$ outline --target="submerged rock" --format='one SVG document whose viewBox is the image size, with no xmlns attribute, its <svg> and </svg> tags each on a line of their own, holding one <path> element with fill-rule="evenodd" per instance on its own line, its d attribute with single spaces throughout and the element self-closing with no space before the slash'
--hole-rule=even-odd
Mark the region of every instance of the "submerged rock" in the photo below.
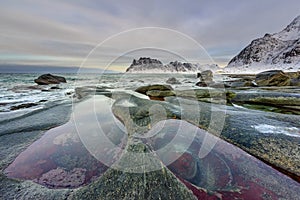
<svg viewBox="0 0 300 200">
<path fill-rule="evenodd" d="M 191 153 L 187 152 L 181 153 L 183 152 L 173 152 L 169 155 L 167 156 L 171 157 L 174 156 L 175 160 L 175 161 L 168 166 L 169 168 L 169 169 L 182 178 L 188 180 L 192 180 L 196 177 L 198 169 L 197 165 L 197 161 L 193 156 Z M 171 158 L 170 158 L 168 159 L 173 159 Z"/>
<path fill-rule="evenodd" d="M 290 85 L 292 86 L 296 86 L 300 87 L 300 76 L 297 78 L 295 78 L 291 79 Z"/>
<path fill-rule="evenodd" d="M 40 76 L 36 79 L 33 81 L 39 85 L 46 85 L 53 84 L 66 83 L 66 79 L 65 78 L 61 76 L 57 76 L 50 74 L 44 74 Z"/>
<path fill-rule="evenodd" d="M 50 171 L 42 175 L 43 176 L 34 181 L 43 185 L 47 185 L 48 187 L 59 188 L 72 188 L 81 186 L 85 181 L 85 177 L 86 169 L 80 168 L 74 168 L 72 171 L 68 172 L 61 168 L 57 168 L 57 169 L 50 170 Z"/>
<path fill-rule="evenodd" d="M 169 78 L 166 82 L 166 83 L 171 84 L 181 84 L 180 81 L 179 81 L 174 77 Z"/>
<path fill-rule="evenodd" d="M 27 108 L 33 107 L 39 105 L 36 103 L 26 103 L 18 105 L 14 106 L 11 106 L 10 110 L 17 110 Z"/>
<path fill-rule="evenodd" d="M 104 95 L 110 97 L 111 97 L 112 93 L 108 90 L 106 90 L 110 88 L 104 87 L 88 86 L 85 86 L 81 87 L 76 87 L 75 90 L 75 96 L 79 99 L 93 95 Z"/>
<path fill-rule="evenodd" d="M 8 89 L 10 90 L 17 93 L 20 93 L 33 90 L 42 90 L 44 89 L 43 86 L 37 85 L 30 85 L 32 86 L 24 85 L 18 85 L 16 86 L 12 87 L 14 88 Z"/>
</svg>

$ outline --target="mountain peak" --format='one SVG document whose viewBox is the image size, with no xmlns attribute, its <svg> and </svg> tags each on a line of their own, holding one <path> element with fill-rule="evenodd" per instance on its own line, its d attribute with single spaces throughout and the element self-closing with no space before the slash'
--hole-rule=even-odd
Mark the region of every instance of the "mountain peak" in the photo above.
<svg viewBox="0 0 300 200">
<path fill-rule="evenodd" d="M 254 40 L 229 62 L 228 66 L 225 68 L 225 72 L 257 72 L 266 70 L 271 69 L 278 69 L 288 71 L 296 71 L 300 69 L 300 14 L 284 29 L 278 33 L 270 34 L 265 34 L 264 37 L 260 38 Z"/>
<path fill-rule="evenodd" d="M 283 30 L 281 32 L 277 33 L 274 34 L 274 37 L 278 37 L 277 38 L 285 41 L 290 40 L 295 40 L 300 38 L 300 15 L 299 15 Z"/>
</svg>

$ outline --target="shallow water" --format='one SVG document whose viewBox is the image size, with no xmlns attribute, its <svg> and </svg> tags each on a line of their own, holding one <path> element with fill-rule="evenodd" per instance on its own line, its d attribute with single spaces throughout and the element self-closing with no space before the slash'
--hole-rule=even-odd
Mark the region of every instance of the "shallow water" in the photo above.
<svg viewBox="0 0 300 200">
<path fill-rule="evenodd" d="M 98 177 L 106 171 L 109 165 L 99 161 L 93 156 L 96 152 L 106 159 L 112 162 L 117 157 L 120 152 L 115 152 L 115 154 L 101 141 L 108 138 L 113 144 L 121 150 L 123 140 L 127 136 L 124 128 L 112 115 L 110 109 L 110 99 L 104 96 L 100 96 L 87 100 L 74 107 L 73 115 L 76 115 L 76 122 L 73 117 L 68 123 L 52 129 L 46 132 L 43 137 L 32 144 L 16 158 L 14 162 L 5 169 L 5 173 L 8 177 L 26 180 L 33 180 L 33 181 L 51 188 L 74 188 L 88 183 Z M 89 148 L 85 147 L 87 137 L 91 141 L 97 141 L 97 146 L 93 146 Z M 98 130 L 100 125 L 105 135 L 100 135 Z M 94 127 L 90 125 L 97 116 L 99 123 L 93 123 Z M 78 129 L 86 130 L 83 132 L 77 132 Z M 87 110 L 92 104 L 93 110 Z M 88 152 L 91 148 L 94 152 Z"/>
<path fill-rule="evenodd" d="M 161 159 L 167 166 L 172 171 L 189 186 L 188 182 L 201 188 L 212 194 L 216 197 L 220 195 L 224 198 L 260 199 L 264 196 L 269 196 L 271 199 L 284 198 L 289 194 L 295 197 L 300 190 L 300 184 L 269 166 L 236 147 L 212 135 L 207 132 L 181 120 L 166 120 L 158 123 L 149 131 L 157 133 L 153 137 L 149 138 L 149 141 Z M 204 149 L 209 147 L 213 145 L 212 149 L 205 157 L 201 156 Z M 196 193 L 197 189 L 195 186 L 192 190 Z M 188 145 L 191 140 L 190 146 L 186 149 L 186 143 Z M 180 134 L 180 139 L 173 139 L 179 136 Z M 172 145 L 166 148 L 171 142 Z"/>
</svg>

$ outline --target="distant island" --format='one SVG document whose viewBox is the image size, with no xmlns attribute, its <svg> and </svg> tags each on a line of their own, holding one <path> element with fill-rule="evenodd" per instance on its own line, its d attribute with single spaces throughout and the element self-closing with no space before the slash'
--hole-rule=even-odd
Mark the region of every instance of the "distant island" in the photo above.
<svg viewBox="0 0 300 200">
<path fill-rule="evenodd" d="M 132 64 L 126 69 L 126 73 L 194 73 L 209 70 L 216 72 L 216 71 L 220 70 L 219 66 L 216 64 L 207 64 L 203 65 L 197 64 L 187 63 L 183 63 L 178 61 L 174 61 L 167 64 L 163 64 L 162 62 L 157 59 L 153 59 L 149 57 L 140 57 L 138 60 L 134 59 L 133 60 Z"/>
</svg>

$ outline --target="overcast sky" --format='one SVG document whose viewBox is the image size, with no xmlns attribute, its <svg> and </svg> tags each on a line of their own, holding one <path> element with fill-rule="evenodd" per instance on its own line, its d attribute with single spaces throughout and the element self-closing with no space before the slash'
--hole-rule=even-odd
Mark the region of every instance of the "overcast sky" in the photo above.
<svg viewBox="0 0 300 200">
<path fill-rule="evenodd" d="M 103 45 L 107 47 L 91 57 L 98 58 L 93 61 L 93 67 L 104 67 L 104 60 L 116 59 L 120 70 L 125 70 L 126 59 L 115 58 L 123 53 L 125 57 L 132 57 L 141 55 L 147 51 L 138 54 L 127 53 L 122 51 L 132 51 L 134 47 L 142 48 L 141 42 L 147 37 L 156 38 L 147 42 L 158 42 L 152 46 L 166 50 L 170 47 L 172 51 L 181 46 L 181 40 L 172 35 L 177 31 L 190 37 L 200 44 L 207 52 L 214 62 L 222 66 L 226 65 L 230 59 L 240 51 L 254 39 L 262 36 L 266 33 L 278 32 L 287 26 L 296 16 L 300 15 L 300 5 L 299 0 L 208 0 L 204 1 L 198 0 L 191 1 L 187 0 L 153 0 L 149 1 L 133 0 L 96 0 L 92 1 L 86 0 L 71 1 L 13 0 L 0 0 L 0 64 L 23 64 L 69 66 L 79 66 L 91 50 L 100 43 L 106 40 Z M 167 29 L 172 29 L 171 33 L 166 33 L 165 37 L 160 35 L 159 31 L 154 35 L 152 30 L 145 31 L 140 35 L 130 32 L 124 38 L 115 39 L 110 37 L 124 31 L 143 27 L 164 27 L 163 32 Z M 198 52 L 184 47 L 185 55 L 189 53 L 188 60 L 201 62 Z M 177 48 L 168 46 L 171 42 Z M 131 47 L 130 43 L 139 43 Z M 167 37 L 168 45 L 164 44 Z M 145 47 L 150 46 L 146 43 Z M 187 39 L 183 34 L 183 38 Z"/>
</svg>

